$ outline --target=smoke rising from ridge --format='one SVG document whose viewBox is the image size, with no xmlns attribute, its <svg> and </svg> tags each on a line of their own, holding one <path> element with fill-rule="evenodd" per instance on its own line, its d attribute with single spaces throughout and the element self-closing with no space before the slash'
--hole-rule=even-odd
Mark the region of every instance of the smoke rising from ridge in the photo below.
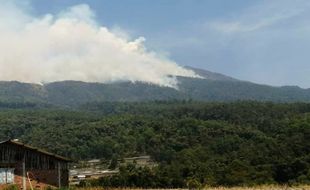
<svg viewBox="0 0 310 190">
<path fill-rule="evenodd" d="M 88 5 L 83 4 L 72 7 L 56 15 L 48 14 L 41 17 L 35 17 L 30 14 L 21 6 L 11 2 L 7 1 L 0 6 L 0 80 L 8 81 L 13 80 L 35 83 L 50 82 L 68 80 L 76 80 L 88 82 L 141 81 L 155 84 L 163 86 L 177 87 L 177 80 L 170 76 L 177 76 L 198 77 L 194 72 L 179 66 L 174 62 L 155 53 L 147 51 L 143 43 L 145 39 L 143 37 L 133 40 L 129 40 L 114 33 L 106 27 L 98 25 L 95 19 L 95 15 Z"/>
</svg>

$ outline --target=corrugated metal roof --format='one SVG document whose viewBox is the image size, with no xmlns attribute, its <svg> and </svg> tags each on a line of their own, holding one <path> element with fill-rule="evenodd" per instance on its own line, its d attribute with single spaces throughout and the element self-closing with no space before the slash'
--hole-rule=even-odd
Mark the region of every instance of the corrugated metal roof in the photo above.
<svg viewBox="0 0 310 190">
<path fill-rule="evenodd" d="M 42 149 L 37 148 L 30 145 L 25 144 L 17 141 L 11 140 L 8 140 L 0 142 L 0 145 L 3 144 L 7 143 L 15 145 L 24 147 L 25 148 L 39 153 L 53 157 L 56 159 L 68 162 L 72 162 L 73 160 L 70 159 L 62 156 L 51 153 L 46 151 Z"/>
</svg>

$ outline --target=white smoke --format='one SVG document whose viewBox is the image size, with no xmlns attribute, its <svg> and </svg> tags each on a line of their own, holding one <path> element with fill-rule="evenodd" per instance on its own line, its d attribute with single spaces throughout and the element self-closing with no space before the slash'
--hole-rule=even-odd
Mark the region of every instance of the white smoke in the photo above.
<svg viewBox="0 0 310 190">
<path fill-rule="evenodd" d="M 36 83 L 70 80 L 75 80 L 88 82 L 141 81 L 156 84 L 163 86 L 176 87 L 177 83 L 176 79 L 170 76 L 177 76 L 198 77 L 194 72 L 179 66 L 174 62 L 155 53 L 147 51 L 143 43 L 145 39 L 141 37 L 135 40 L 129 40 L 113 32 L 106 27 L 97 25 L 93 11 L 85 4 L 75 6 L 55 15 L 49 14 L 39 17 L 33 16 L 23 9 L 24 7 L 8 1 L 0 6 L 0 80 L 10 81 L 13 80 L 25 82 Z"/>
</svg>

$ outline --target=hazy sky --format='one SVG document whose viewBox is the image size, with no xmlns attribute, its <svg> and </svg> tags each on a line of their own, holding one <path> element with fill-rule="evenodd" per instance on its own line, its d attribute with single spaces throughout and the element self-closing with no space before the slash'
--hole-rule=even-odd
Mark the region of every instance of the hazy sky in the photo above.
<svg viewBox="0 0 310 190">
<path fill-rule="evenodd" d="M 297 85 L 310 88 L 310 0 L 304 0 L 173 0 L 31 0 L 27 7 L 33 15 L 41 16 L 48 13 L 56 14 L 78 4 L 87 4 L 93 10 L 98 23 L 117 33 L 126 35 L 126 38 L 136 39 L 142 36 L 146 39 L 145 44 L 146 48 L 157 52 L 168 57 L 181 65 L 188 65 L 226 74 L 244 80 L 275 85 Z"/>
</svg>

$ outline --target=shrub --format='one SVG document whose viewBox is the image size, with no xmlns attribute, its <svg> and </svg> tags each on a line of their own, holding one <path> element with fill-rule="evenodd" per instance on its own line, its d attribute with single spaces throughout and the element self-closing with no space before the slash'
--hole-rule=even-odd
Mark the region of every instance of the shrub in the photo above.
<svg viewBox="0 0 310 190">
<path fill-rule="evenodd" d="M 16 185 L 11 185 L 5 188 L 3 189 L 6 190 L 19 190 L 18 186 Z"/>
</svg>

